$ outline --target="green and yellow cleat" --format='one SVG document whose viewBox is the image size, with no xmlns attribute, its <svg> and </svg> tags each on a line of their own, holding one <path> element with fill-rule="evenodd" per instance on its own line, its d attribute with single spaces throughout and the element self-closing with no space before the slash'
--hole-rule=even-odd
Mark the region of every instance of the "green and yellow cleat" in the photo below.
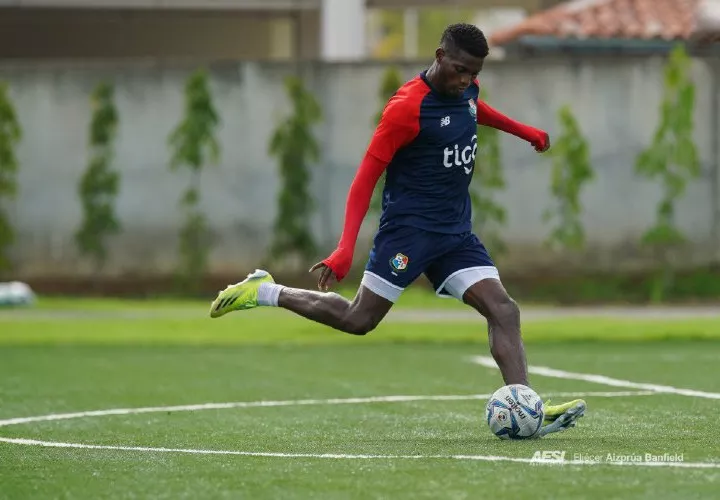
<svg viewBox="0 0 720 500">
<path fill-rule="evenodd" d="M 550 423 L 555 421 L 562 415 L 572 408 L 580 409 L 580 413 L 583 413 L 587 405 L 585 401 L 581 399 L 577 399 L 563 404 L 553 406 L 549 404 L 550 400 L 546 401 L 544 407 L 544 423 Z"/>
<path fill-rule="evenodd" d="M 258 306 L 258 289 L 262 283 L 274 283 L 273 277 L 266 271 L 257 269 L 254 273 L 249 274 L 245 280 L 239 283 L 229 286 L 219 293 L 217 297 L 211 306 L 210 313 L 210 318 L 218 318 L 230 312 L 254 308 Z"/>
<path fill-rule="evenodd" d="M 546 403 L 544 408 L 545 414 L 544 424 L 539 431 L 536 437 L 543 437 L 553 433 L 563 432 L 570 428 L 575 427 L 579 418 L 583 417 L 587 406 L 585 400 L 579 399 L 570 402 L 555 406 L 551 406 Z"/>
</svg>

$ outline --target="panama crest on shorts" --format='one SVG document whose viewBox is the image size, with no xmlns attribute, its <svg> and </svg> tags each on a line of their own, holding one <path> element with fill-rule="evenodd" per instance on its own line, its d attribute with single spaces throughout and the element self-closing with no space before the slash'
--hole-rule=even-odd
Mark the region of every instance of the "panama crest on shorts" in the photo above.
<svg viewBox="0 0 720 500">
<path fill-rule="evenodd" d="M 409 259 L 407 256 L 401 253 L 399 253 L 390 260 L 390 264 L 393 269 L 397 271 L 402 272 L 406 270 L 408 265 Z"/>
</svg>

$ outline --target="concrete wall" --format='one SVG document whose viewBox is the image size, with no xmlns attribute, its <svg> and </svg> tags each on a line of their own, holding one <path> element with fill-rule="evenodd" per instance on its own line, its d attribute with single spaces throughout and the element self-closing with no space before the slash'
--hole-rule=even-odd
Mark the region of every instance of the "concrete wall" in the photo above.
<svg viewBox="0 0 720 500">
<path fill-rule="evenodd" d="M 93 10 L 0 9 L 0 58 L 11 59 L 99 58 L 103 59 L 126 58 L 199 58 L 217 60 L 227 59 L 286 60 L 292 56 L 294 16 L 302 16 L 303 55 L 318 54 L 318 36 L 312 30 L 317 31 L 318 11 L 275 11 L 261 12 L 227 11 Z"/>
<path fill-rule="evenodd" d="M 190 177 L 169 171 L 166 138 L 181 118 L 184 80 L 193 68 L 144 65 L 84 68 L 23 66 L 0 64 L 0 79 L 8 81 L 25 135 L 20 148 L 19 197 L 6 207 L 19 234 L 13 253 L 20 275 L 61 274 L 90 271 L 91 267 L 79 259 L 72 238 L 82 216 L 76 188 L 87 161 L 87 131 L 91 113 L 88 97 L 98 80 L 114 80 L 121 120 L 115 165 L 123 177 L 117 208 L 125 231 L 113 240 L 109 273 L 170 271 L 175 264 L 178 230 L 183 220 L 176 204 Z M 564 104 L 571 104 L 591 144 L 597 179 L 583 195 L 584 219 L 591 245 L 582 261 L 604 269 L 633 266 L 642 262 L 636 249 L 640 234 L 652 223 L 660 189 L 634 175 L 632 166 L 638 153 L 649 143 L 657 121 L 661 93 L 661 60 L 635 59 L 597 59 L 575 63 L 561 60 L 490 63 L 481 77 L 495 106 L 520 120 L 558 132 L 556 110 Z M 202 209 L 207 213 L 213 229 L 212 270 L 243 272 L 260 262 L 270 241 L 279 184 L 276 164 L 266 151 L 272 130 L 288 112 L 282 79 L 294 69 L 287 65 L 244 63 L 211 68 L 214 97 L 221 116 L 222 162 L 203 173 Z M 322 162 L 313 169 L 317 210 L 312 224 L 323 249 L 332 249 L 341 230 L 346 192 L 372 132 L 371 118 L 379 106 L 377 90 L 384 66 L 359 64 L 305 67 L 304 76 L 324 106 L 325 121 L 316 131 L 324 152 Z M 504 268 L 518 272 L 540 265 L 567 266 L 571 259 L 545 250 L 541 244 L 550 229 L 542 222 L 542 213 L 549 204 L 549 162 L 515 137 L 504 137 L 502 142 L 508 187 L 499 199 L 509 210 L 509 223 L 503 235 L 513 250 Z M 679 224 L 694 244 L 682 259 L 702 261 L 709 255 L 713 212 L 710 180 L 693 183 L 679 208 Z M 709 170 L 713 140 L 709 126 L 712 112 L 710 73 L 704 62 L 697 62 L 694 72 L 698 82 L 697 139 L 704 167 Z M 376 221 L 368 220 L 364 227 L 355 262 L 362 262 Z M 422 63 L 402 67 L 408 78 L 424 67 Z"/>
</svg>

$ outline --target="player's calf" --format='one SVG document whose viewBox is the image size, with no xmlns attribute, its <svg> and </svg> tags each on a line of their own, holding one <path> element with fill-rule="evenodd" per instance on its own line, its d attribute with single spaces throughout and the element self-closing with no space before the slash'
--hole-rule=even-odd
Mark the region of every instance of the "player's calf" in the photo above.
<svg viewBox="0 0 720 500">
<path fill-rule="evenodd" d="M 501 371 L 506 384 L 517 384 L 528 385 L 525 353 L 520 331 L 520 313 L 518 305 L 507 293 L 500 281 L 493 279 L 487 279 L 473 285 L 464 293 L 463 300 L 478 311 L 487 319 L 490 350 Z"/>
<path fill-rule="evenodd" d="M 365 335 L 375 329 L 391 308 L 393 304 L 362 286 L 352 302 L 333 292 L 324 293 L 307 290 L 288 288 L 283 288 L 279 296 L 277 305 L 293 312 L 306 318 L 344 332 L 355 335 Z"/>
</svg>

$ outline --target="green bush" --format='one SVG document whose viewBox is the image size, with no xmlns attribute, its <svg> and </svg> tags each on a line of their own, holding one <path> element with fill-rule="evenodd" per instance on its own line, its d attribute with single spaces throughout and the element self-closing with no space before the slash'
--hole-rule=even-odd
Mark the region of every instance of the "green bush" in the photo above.
<svg viewBox="0 0 720 500">
<path fill-rule="evenodd" d="M 544 220 L 555 224 L 547 240 L 548 245 L 569 249 L 578 250 L 583 248 L 585 243 L 585 236 L 581 220 L 582 206 L 580 200 L 580 193 L 587 183 L 593 179 L 594 175 L 590 161 L 590 148 L 569 106 L 565 106 L 559 110 L 559 116 L 562 132 L 551 148 L 550 153 L 553 162 L 551 180 L 551 193 L 555 201 L 555 205 L 544 212 Z"/>
<path fill-rule="evenodd" d="M 320 105 L 313 95 L 306 89 L 302 80 L 296 77 L 289 77 L 284 83 L 292 105 L 292 114 L 278 126 L 271 139 L 269 147 L 270 154 L 278 159 L 282 185 L 278 200 L 278 212 L 274 226 L 274 237 L 270 251 L 271 258 L 277 261 L 282 259 L 286 262 L 293 257 L 299 258 L 303 265 L 316 254 L 316 245 L 310 226 L 311 215 L 313 210 L 313 200 L 309 191 L 311 175 L 310 164 L 320 159 L 320 148 L 312 129 L 323 118 Z"/>
<path fill-rule="evenodd" d="M 10 99 L 8 85 L 0 81 L 0 200 L 14 198 L 17 191 L 17 175 L 19 164 L 15 150 L 22 137 L 22 131 L 13 105 Z M 0 273 L 11 269 L 11 263 L 7 253 L 15 238 L 14 230 L 8 216 L 0 207 Z"/>
<path fill-rule="evenodd" d="M 478 146 L 474 172 L 470 192 L 475 226 L 483 241 L 494 257 L 498 257 L 507 252 L 507 247 L 500 235 L 500 228 L 506 224 L 507 212 L 495 199 L 494 194 L 498 191 L 504 190 L 506 186 L 503 169 L 500 142 L 500 134 L 497 129 L 490 127 L 478 126 Z M 481 100 L 487 101 L 487 92 L 482 88 L 480 96 Z"/>
<path fill-rule="evenodd" d="M 114 211 L 114 203 L 119 189 L 119 174 L 111 168 L 113 157 L 113 143 L 116 137 L 118 124 L 118 114 L 114 102 L 114 89 L 111 84 L 103 82 L 96 87 L 92 95 L 93 115 L 91 120 L 89 136 L 90 160 L 78 188 L 83 210 L 83 219 L 75 237 L 80 253 L 93 259 L 97 268 L 102 269 L 107 257 L 106 240 L 110 235 L 117 234 L 121 228 Z"/>
<path fill-rule="evenodd" d="M 651 180 L 659 180 L 663 193 L 662 198 L 658 204 L 656 222 L 643 236 L 642 243 L 652 249 L 659 263 L 650 297 L 653 302 L 661 302 L 673 285 L 675 273 L 673 256 L 685 240 L 684 236 L 676 226 L 675 207 L 676 201 L 684 195 L 688 181 L 701 176 L 701 170 L 698 152 L 693 137 L 694 127 L 695 85 L 691 78 L 692 62 L 681 44 L 672 53 L 666 66 L 664 82 L 665 90 L 660 112 L 660 122 L 653 138 L 652 143 L 638 158 L 636 164 L 636 172 L 641 176 Z"/>
<path fill-rule="evenodd" d="M 182 196 L 179 204 L 185 215 L 185 222 L 179 234 L 181 260 L 179 270 L 180 285 L 186 289 L 195 290 L 206 271 L 210 245 L 210 234 L 206 217 L 199 209 L 201 172 L 208 163 L 216 164 L 220 158 L 220 146 L 215 136 L 220 120 L 213 103 L 208 74 L 204 69 L 198 69 L 188 78 L 185 89 L 185 110 L 183 120 L 170 135 L 169 143 L 173 151 L 170 166 L 172 170 L 187 169 L 191 174 L 190 184 Z"/>
</svg>

